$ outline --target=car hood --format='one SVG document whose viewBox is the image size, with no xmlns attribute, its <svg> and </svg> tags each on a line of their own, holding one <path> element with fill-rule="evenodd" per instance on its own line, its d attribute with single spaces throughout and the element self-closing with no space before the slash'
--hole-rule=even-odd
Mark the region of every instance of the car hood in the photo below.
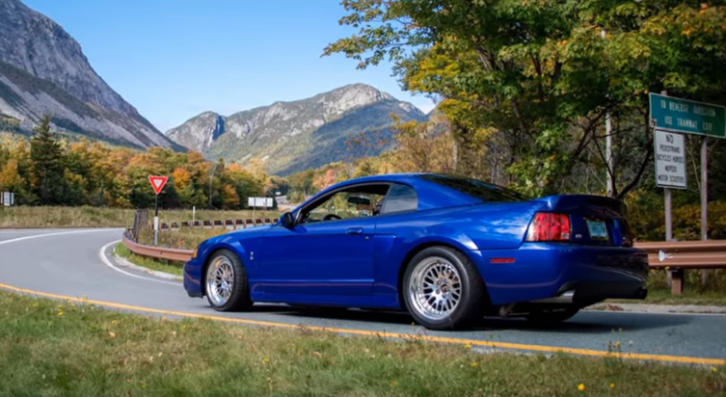
<svg viewBox="0 0 726 397">
<path fill-rule="evenodd" d="M 261 226 L 251 227 L 235 231 L 214 237 L 209 240 L 222 241 L 228 238 L 237 239 L 235 240 L 259 237 L 264 234 L 268 231 L 274 226 L 271 225 Z"/>
<path fill-rule="evenodd" d="M 203 241 L 197 248 L 199 252 L 204 252 L 211 246 L 213 246 L 219 243 L 227 243 L 232 244 L 239 241 L 254 238 L 260 237 L 272 228 L 272 224 L 263 226 L 252 227 L 227 233 L 221 235 L 215 236 Z"/>
</svg>

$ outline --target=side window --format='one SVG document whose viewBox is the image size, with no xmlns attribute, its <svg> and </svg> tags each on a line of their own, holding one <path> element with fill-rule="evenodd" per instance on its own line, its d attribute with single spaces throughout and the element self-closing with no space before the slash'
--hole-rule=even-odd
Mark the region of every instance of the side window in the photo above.
<svg viewBox="0 0 726 397">
<path fill-rule="evenodd" d="M 349 219 L 366 217 L 378 215 L 378 210 L 379 206 L 386 194 L 388 189 L 388 185 L 365 185 L 347 189 L 337 192 L 306 208 L 302 211 L 300 223 L 307 223 L 326 222 L 344 219 Z"/>
<path fill-rule="evenodd" d="M 384 202 L 384 206 L 382 209 L 381 214 L 389 214 L 410 211 L 414 211 L 418 209 L 417 194 L 415 189 L 409 186 L 400 184 L 393 184 L 390 189 L 389 193 Z"/>
</svg>

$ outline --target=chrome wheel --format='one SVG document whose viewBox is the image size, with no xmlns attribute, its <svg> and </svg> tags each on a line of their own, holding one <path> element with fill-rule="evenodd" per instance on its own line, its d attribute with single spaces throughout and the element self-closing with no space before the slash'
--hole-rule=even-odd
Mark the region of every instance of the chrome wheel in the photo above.
<svg viewBox="0 0 726 397">
<path fill-rule="evenodd" d="M 441 257 L 429 257 L 424 259 L 416 265 L 411 275 L 408 288 L 409 299 L 417 313 L 430 320 L 442 320 L 450 316 L 456 309 L 461 301 L 462 293 L 462 282 L 458 270 L 450 261 Z"/>
<path fill-rule="evenodd" d="M 226 304 L 232 294 L 234 286 L 234 268 L 232 262 L 225 256 L 220 255 L 212 260 L 207 269 L 206 280 L 206 287 L 208 296 L 211 302 L 216 306 L 222 306 Z"/>
</svg>

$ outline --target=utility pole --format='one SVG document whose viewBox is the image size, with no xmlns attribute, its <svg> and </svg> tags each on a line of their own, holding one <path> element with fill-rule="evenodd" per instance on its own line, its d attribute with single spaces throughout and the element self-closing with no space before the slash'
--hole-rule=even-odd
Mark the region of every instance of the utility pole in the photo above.
<svg viewBox="0 0 726 397">
<path fill-rule="evenodd" d="M 608 110 L 605 117 L 606 138 L 605 147 L 605 154 L 607 170 L 607 197 L 613 197 L 614 193 L 614 187 L 613 180 L 615 170 L 614 169 L 614 160 L 612 156 L 612 124 L 610 114 Z M 606 32 L 604 28 L 601 31 L 601 37 L 606 40 Z"/>
<path fill-rule="evenodd" d="M 211 210 L 212 207 L 212 185 L 215 169 L 216 171 L 216 163 L 212 163 L 211 172 L 210 170 L 209 179 L 209 203 L 208 205 Z"/>
<path fill-rule="evenodd" d="M 665 221 L 666 241 L 670 241 L 673 239 L 672 234 L 672 217 L 671 211 L 672 207 L 671 202 L 671 188 L 664 188 L 665 213 Z M 667 96 L 668 94 L 667 90 L 663 90 L 661 93 L 662 95 Z"/>
<path fill-rule="evenodd" d="M 666 187 L 664 191 L 665 231 L 666 232 L 665 241 L 672 241 L 672 216 L 671 211 L 672 207 L 671 202 L 671 189 Z M 670 287 L 672 283 L 672 271 L 667 271 L 667 283 Z M 662 95 L 667 96 L 668 94 L 667 89 L 660 92 Z"/>
<path fill-rule="evenodd" d="M 707 240 L 708 224 L 707 206 L 708 202 L 708 192 L 707 188 L 708 184 L 708 137 L 703 135 L 701 145 L 701 190 L 700 194 L 701 202 L 701 240 Z M 706 285 L 708 277 L 708 271 L 705 269 L 701 269 L 701 282 L 702 286 Z"/>
</svg>

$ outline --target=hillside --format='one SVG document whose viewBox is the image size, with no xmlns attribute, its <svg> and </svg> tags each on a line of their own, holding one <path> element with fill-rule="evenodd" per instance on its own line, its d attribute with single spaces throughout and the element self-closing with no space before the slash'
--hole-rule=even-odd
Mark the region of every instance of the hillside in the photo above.
<svg viewBox="0 0 726 397">
<path fill-rule="evenodd" d="M 386 149 L 386 145 L 352 153 L 346 150 L 346 141 L 364 135 L 378 139 L 391 136 L 388 128 L 393 122 L 390 114 L 395 114 L 403 120 L 422 120 L 427 117 L 417 108 L 409 103 L 398 101 L 390 95 L 365 84 L 353 84 L 305 99 L 291 102 L 277 102 L 272 105 L 239 112 L 228 116 L 223 116 L 213 112 L 205 112 L 168 131 L 167 137 L 193 150 L 204 152 L 208 158 L 244 162 L 254 157 L 262 159 L 268 171 L 275 174 L 284 175 L 335 161 L 377 154 Z"/>
<path fill-rule="evenodd" d="M 163 135 L 105 82 L 92 68 L 78 43 L 59 25 L 43 15 L 32 10 L 17 0 L 0 0 L 0 117 L 18 119 L 23 130 L 31 129 L 45 113 L 50 115 L 54 128 L 112 142 L 140 147 L 159 146 L 180 148 Z"/>
</svg>

